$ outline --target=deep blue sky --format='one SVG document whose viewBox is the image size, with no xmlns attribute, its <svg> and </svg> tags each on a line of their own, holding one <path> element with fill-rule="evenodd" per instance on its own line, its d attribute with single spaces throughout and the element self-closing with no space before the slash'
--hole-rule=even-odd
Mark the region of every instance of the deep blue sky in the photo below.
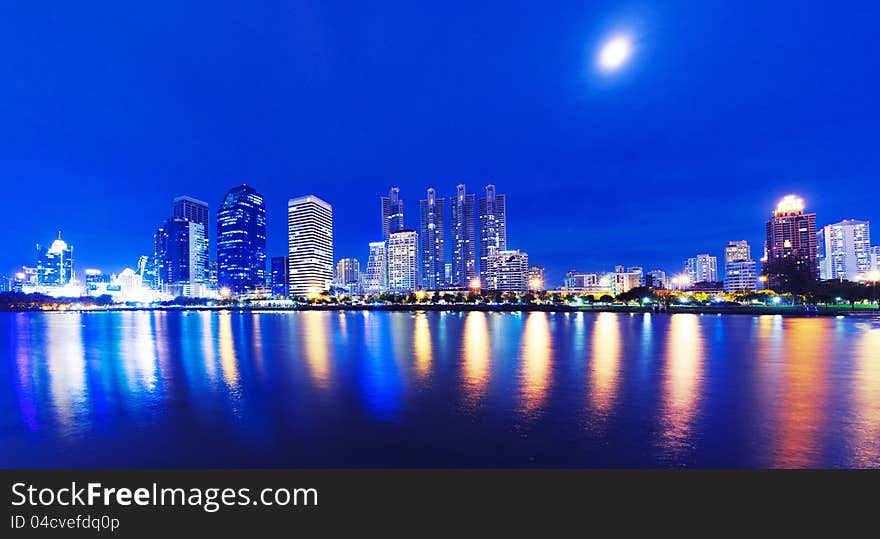
<svg viewBox="0 0 880 539">
<path fill-rule="evenodd" d="M 821 225 L 844 218 L 880 219 L 880 48 L 877 37 L 880 3 L 679 1 L 475 2 L 221 2 L 16 2 L 6 5 L 0 21 L 0 166 L 4 203 L 0 273 L 33 262 L 33 244 L 51 241 L 59 227 L 77 250 L 77 266 L 118 271 L 152 250 L 152 231 L 171 210 L 171 198 L 184 193 L 210 202 L 213 212 L 228 187 L 246 181 L 267 198 L 270 256 L 286 250 L 286 200 L 313 192 L 335 205 L 336 256 L 367 257 L 367 243 L 380 237 L 379 198 L 393 183 L 402 187 L 408 226 L 417 227 L 417 202 L 429 185 L 448 196 L 461 181 L 477 192 L 490 180 L 508 195 L 509 246 L 523 249 L 557 281 L 567 269 L 600 270 L 618 263 L 679 271 L 683 258 L 707 251 L 720 256 L 728 239 L 748 239 L 759 258 L 764 220 L 777 199 L 790 191 L 802 194 Z M 635 56 L 624 69 L 610 76 L 594 69 L 600 42 L 622 29 L 637 38 Z"/>
</svg>

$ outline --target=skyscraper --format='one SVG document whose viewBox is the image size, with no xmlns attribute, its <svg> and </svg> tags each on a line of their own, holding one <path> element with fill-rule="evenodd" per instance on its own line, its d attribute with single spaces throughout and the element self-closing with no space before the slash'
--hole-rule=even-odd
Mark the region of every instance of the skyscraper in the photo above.
<svg viewBox="0 0 880 539">
<path fill-rule="evenodd" d="M 804 213 L 804 200 L 793 195 L 787 195 L 779 202 L 770 219 L 766 222 L 765 253 L 766 260 L 761 272 L 768 277 L 768 287 L 778 292 L 805 292 L 818 276 L 816 217 L 814 213 Z"/>
<path fill-rule="evenodd" d="M 466 193 L 465 184 L 458 184 L 457 189 L 457 194 L 451 206 L 452 230 L 452 285 L 462 288 L 470 287 L 471 281 L 477 277 L 476 264 L 475 205 L 475 195 Z"/>
<path fill-rule="evenodd" d="M 387 244 L 383 241 L 378 242 L 371 242 L 369 245 L 369 253 L 365 277 L 364 287 L 367 294 L 380 294 L 386 292 L 388 288 L 387 257 Z"/>
<path fill-rule="evenodd" d="M 209 218 L 209 208 L 206 202 L 187 196 L 179 196 L 174 199 L 173 204 L 173 210 L 172 217 L 181 218 L 207 226 Z"/>
<path fill-rule="evenodd" d="M 529 272 L 528 255 L 517 250 L 498 250 L 492 246 L 486 259 L 485 278 L 482 282 L 482 288 L 486 290 L 521 293 L 529 292 Z"/>
<path fill-rule="evenodd" d="M 687 274 L 690 284 L 705 282 L 714 282 L 718 281 L 717 266 L 717 257 L 706 254 L 700 254 L 695 257 L 688 259 L 685 266 L 685 273 Z"/>
<path fill-rule="evenodd" d="M 47 249 L 38 244 L 36 247 L 37 251 L 37 265 L 36 270 L 37 284 L 45 286 L 63 286 L 69 284 L 74 276 L 74 270 L 73 247 L 68 245 L 62 238 L 60 230 L 58 236 Z"/>
<path fill-rule="evenodd" d="M 334 276 L 333 259 L 333 214 L 331 205 L 313 194 L 288 200 L 288 246 L 290 295 L 295 296 L 304 296 L 326 292 L 329 288 Z"/>
<path fill-rule="evenodd" d="M 253 187 L 242 185 L 230 189 L 224 198 L 217 212 L 217 239 L 218 287 L 229 288 L 234 295 L 253 291 L 256 287 L 266 285 L 266 213 L 263 197 Z"/>
<path fill-rule="evenodd" d="M 271 260 L 271 272 L 270 274 L 272 295 L 278 297 L 285 297 L 289 296 L 289 259 L 285 256 L 273 257 Z"/>
<path fill-rule="evenodd" d="M 446 285 L 445 268 L 446 261 L 445 246 L 445 200 L 436 196 L 435 188 L 428 188 L 427 193 L 427 198 L 420 201 L 421 271 L 422 285 L 429 290 L 440 290 Z"/>
<path fill-rule="evenodd" d="M 201 263 L 204 273 L 200 281 L 206 283 L 210 280 L 209 271 L 210 236 L 209 229 L 209 208 L 207 203 L 189 196 L 179 196 L 174 199 L 172 217 L 184 219 L 202 225 L 204 238 L 200 241 L 203 245 L 203 259 Z"/>
<path fill-rule="evenodd" d="M 418 289 L 418 234 L 412 230 L 399 230 L 390 234 L 387 247 L 387 253 L 388 289 L 393 292 L 410 292 Z"/>
<path fill-rule="evenodd" d="M 488 258 L 492 250 L 503 251 L 507 249 L 506 208 L 506 195 L 497 194 L 494 184 L 489 184 L 486 188 L 485 196 L 481 197 L 478 202 L 479 236 L 480 270 L 480 279 L 485 281 L 488 275 L 487 268 Z"/>
<path fill-rule="evenodd" d="M 158 228 L 154 234 L 154 249 L 152 261 L 152 280 L 147 284 L 152 288 L 156 290 L 162 290 L 163 285 L 168 281 L 168 273 L 169 269 L 167 265 L 168 260 L 167 251 L 167 236 L 164 225 Z"/>
<path fill-rule="evenodd" d="M 381 197 L 382 213 L 382 222 L 383 240 L 388 241 L 390 233 L 404 229 L 404 221 L 403 200 L 399 197 L 399 187 L 391 187 L 388 197 Z"/>
<path fill-rule="evenodd" d="M 841 279 L 853 281 L 866 280 L 871 270 L 871 246 L 869 222 L 857 220 L 843 220 L 843 221 L 825 226 L 818 231 L 817 244 L 817 253 L 820 269 L 820 277 L 825 280 L 834 279 Z"/>
<path fill-rule="evenodd" d="M 728 292 L 753 291 L 757 289 L 757 283 L 756 262 L 751 258 L 750 247 L 746 240 L 740 240 L 738 241 L 730 241 L 725 249 L 725 267 L 724 290 Z"/>
<path fill-rule="evenodd" d="M 161 241 L 162 245 L 157 249 L 165 259 L 160 263 L 163 270 L 163 290 L 177 296 L 200 296 L 204 282 L 205 270 L 204 265 L 205 237 L 203 225 L 183 218 L 172 217 L 166 220 L 161 230 L 162 234 L 157 234 L 157 241 Z"/>
<path fill-rule="evenodd" d="M 359 294 L 361 291 L 361 278 L 360 263 L 358 259 L 354 258 L 343 258 L 338 261 L 336 267 L 336 279 L 337 285 L 346 288 L 351 294 Z"/>
</svg>

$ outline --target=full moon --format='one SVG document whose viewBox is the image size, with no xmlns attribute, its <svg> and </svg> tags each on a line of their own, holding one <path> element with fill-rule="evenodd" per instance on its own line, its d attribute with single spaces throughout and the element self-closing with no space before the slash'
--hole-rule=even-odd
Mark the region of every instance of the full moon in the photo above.
<svg viewBox="0 0 880 539">
<path fill-rule="evenodd" d="M 599 54 L 599 65 L 602 70 L 607 71 L 615 71 L 620 67 L 628 60 L 632 53 L 632 45 L 628 36 L 617 36 L 607 41 L 602 47 Z"/>
</svg>

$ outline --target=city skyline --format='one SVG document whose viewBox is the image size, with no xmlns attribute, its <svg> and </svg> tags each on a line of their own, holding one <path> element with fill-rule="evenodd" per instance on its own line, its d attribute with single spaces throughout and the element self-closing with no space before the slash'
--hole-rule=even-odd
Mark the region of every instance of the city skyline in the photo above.
<svg viewBox="0 0 880 539">
<path fill-rule="evenodd" d="M 824 225 L 851 218 L 880 222 L 880 209 L 864 202 L 879 197 L 880 137 L 872 119 L 880 116 L 880 105 L 872 93 L 880 76 L 869 61 L 878 49 L 870 21 L 880 14 L 880 5 L 862 5 L 859 17 L 798 2 L 796 19 L 788 2 L 761 5 L 760 16 L 741 17 L 743 7 L 703 3 L 645 3 L 637 8 L 610 2 L 579 2 L 552 11 L 537 5 L 480 5 L 465 19 L 453 8 L 427 13 L 423 7 L 387 4 L 368 9 L 328 4 L 317 11 L 256 4 L 239 9 L 203 4 L 213 17 L 207 26 L 198 13 L 161 2 L 135 14 L 114 3 L 56 6 L 49 18 L 38 5 L 16 5 L 8 19 L 28 22 L 9 26 L 0 39 L 17 54 L 1 60 L 14 83 L 0 89 L 7 109 L 0 165 L 9 203 L 3 222 L 11 232 L 0 258 L 3 274 L 27 261 L 35 243 L 50 242 L 60 228 L 75 246 L 80 267 L 125 268 L 150 250 L 149 237 L 167 215 L 168 197 L 186 193 L 218 208 L 224 189 L 246 181 L 266 197 L 268 229 L 283 231 L 288 197 L 311 192 L 335 204 L 338 254 L 365 258 L 363 246 L 377 239 L 377 195 L 396 185 L 405 194 L 407 226 L 416 228 L 417 201 L 431 184 L 447 199 L 463 181 L 479 196 L 481 187 L 492 182 L 508 197 L 508 235 L 558 283 L 570 268 L 609 268 L 621 262 L 674 270 L 685 257 L 708 250 L 718 257 L 727 240 L 745 239 L 758 251 L 764 232 L 755 226 L 783 193 L 799 193 Z M 598 46 L 623 28 L 633 36 L 633 51 L 626 68 L 611 72 L 594 68 Z M 274 231 L 268 237 L 267 256 L 284 255 L 286 239 Z M 81 21 L 111 19 L 114 24 L 98 24 L 84 36 Z M 162 28 L 165 39 L 155 42 L 155 28 Z M 75 85 L 65 73 L 79 73 Z"/>
<path fill-rule="evenodd" d="M 87 268 L 79 265 L 78 281 L 82 282 L 85 271 L 100 270 L 108 275 L 120 273 L 125 268 L 138 267 L 140 272 L 146 267 L 144 274 L 144 283 L 175 284 L 187 285 L 187 291 L 190 284 L 210 285 L 220 289 L 230 288 L 228 282 L 218 282 L 217 275 L 218 262 L 222 267 L 219 249 L 208 255 L 209 238 L 206 224 L 212 220 L 222 221 L 223 215 L 213 215 L 205 202 L 187 195 L 173 197 L 172 216 L 165 219 L 153 237 L 154 252 L 139 255 L 137 264 L 127 264 L 120 268 Z M 682 264 L 666 267 L 644 266 L 629 266 L 633 261 L 627 261 L 627 266 L 615 264 L 613 268 L 596 268 L 570 267 L 558 281 L 546 280 L 543 284 L 552 288 L 565 285 L 572 273 L 588 273 L 592 271 L 596 275 L 637 271 L 640 275 L 640 284 L 645 285 L 645 274 L 658 270 L 669 276 L 669 285 L 675 277 L 690 284 L 705 282 L 726 283 L 728 275 L 728 264 L 731 260 L 730 250 L 736 245 L 742 245 L 736 252 L 744 248 L 746 254 L 750 256 L 750 246 L 747 240 L 727 240 L 727 245 L 709 249 L 707 253 L 685 258 Z M 864 237 L 860 247 L 867 262 L 859 273 L 853 275 L 853 280 L 864 280 L 869 272 L 875 271 L 880 264 L 875 253 L 880 248 L 870 245 L 869 220 L 848 219 L 821 227 L 816 225 L 817 219 L 814 213 L 807 211 L 806 216 L 810 217 L 814 230 L 806 235 L 813 238 L 812 271 L 816 277 L 827 279 L 820 267 L 823 263 L 822 248 L 816 249 L 816 242 L 821 243 L 825 230 L 853 223 L 861 227 Z M 469 191 L 466 196 L 471 207 L 468 220 L 474 240 L 473 260 L 480 263 L 479 270 L 463 284 L 458 284 L 459 288 L 472 288 L 476 282 L 486 280 L 482 262 L 477 254 L 478 246 L 484 243 L 483 230 L 485 197 L 479 199 Z M 260 262 L 254 268 L 255 276 L 249 286 L 244 289 L 230 290 L 235 294 L 262 289 L 271 289 L 273 282 L 270 275 L 272 271 L 269 261 L 276 256 L 267 256 L 260 246 L 255 255 Z M 259 204 L 259 214 L 253 218 L 259 222 L 255 238 L 264 244 L 267 234 L 265 224 L 265 213 L 262 196 L 252 187 L 243 184 L 231 187 L 223 199 L 226 204 L 233 193 L 245 193 Z M 174 226 L 178 223 L 186 225 L 186 246 L 176 256 L 190 259 L 188 263 L 169 262 L 164 251 L 171 248 L 162 242 L 168 242 L 169 229 L 179 234 Z M 425 263 L 424 244 L 419 234 L 427 226 L 423 215 L 418 230 L 403 228 L 398 231 L 413 231 L 416 239 L 416 256 L 415 289 L 424 287 Z M 370 242 L 357 256 L 336 253 L 329 272 L 328 283 L 336 276 L 336 264 L 347 258 L 357 261 L 361 268 L 369 268 L 374 242 Z M 789 194 L 779 199 L 771 219 L 764 226 L 768 227 L 780 212 L 804 212 L 805 201 L 796 195 Z M 739 257 L 739 261 L 751 263 L 746 265 L 746 282 L 750 282 L 764 271 L 765 260 L 756 257 L 748 258 Z M 24 268 L 41 273 L 40 265 L 43 257 L 40 253 L 41 245 L 37 244 L 37 259 L 35 265 L 25 264 L 17 266 L 9 275 L 13 275 Z M 440 222 L 449 221 L 455 210 L 443 210 L 443 197 L 438 197 Z M 454 259 L 455 232 L 454 227 L 446 240 L 454 246 L 446 250 L 445 257 Z M 402 196 L 399 206 L 395 206 L 395 215 L 398 219 L 396 229 L 404 225 Z M 389 197 L 379 196 L 382 206 L 382 223 L 385 230 L 387 210 Z M 431 289 L 456 287 L 456 282 L 448 282 L 439 287 L 427 287 Z M 502 215 L 506 215 L 506 200 L 505 195 L 498 195 L 502 201 Z M 315 195 L 306 195 L 298 198 L 314 199 L 324 204 L 328 204 Z M 331 252 L 336 244 L 338 229 L 330 241 Z M 487 184 L 486 193 L 495 193 L 495 184 Z M 463 183 L 456 186 L 459 195 L 467 191 Z M 193 244 L 188 238 L 195 232 L 200 239 Z M 420 211 L 416 214 L 424 212 L 426 200 L 419 200 Z M 179 271 L 190 272 L 190 277 L 175 276 Z M 390 192 L 396 197 L 400 194 L 400 189 L 395 187 Z M 193 245 L 199 245 L 198 253 L 189 253 Z M 722 253 L 720 265 L 715 253 L 718 248 Z M 426 190 L 430 197 L 437 192 L 433 187 Z M 743 272 L 743 267 L 736 267 L 737 273 Z M 765 235 L 765 246 L 771 236 Z M 506 216 L 502 220 L 506 230 Z M 147 261 L 153 257 L 153 266 Z M 368 271 L 364 271 L 362 275 L 366 278 Z M 697 274 L 708 278 L 697 278 Z M 724 284 L 725 290 L 731 285 Z M 542 270 L 547 270 L 538 262 Z M 247 203 L 244 208 L 251 207 Z M 288 234 L 290 225 L 288 221 Z"/>
</svg>

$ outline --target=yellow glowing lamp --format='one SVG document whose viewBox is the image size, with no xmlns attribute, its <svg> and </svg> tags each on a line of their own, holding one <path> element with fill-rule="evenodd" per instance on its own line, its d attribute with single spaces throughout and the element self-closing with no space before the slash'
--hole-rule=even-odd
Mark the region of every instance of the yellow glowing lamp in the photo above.
<svg viewBox="0 0 880 539">
<path fill-rule="evenodd" d="M 470 287 L 475 290 L 479 290 L 481 286 L 481 282 L 479 278 L 475 278 L 470 281 Z"/>
</svg>

